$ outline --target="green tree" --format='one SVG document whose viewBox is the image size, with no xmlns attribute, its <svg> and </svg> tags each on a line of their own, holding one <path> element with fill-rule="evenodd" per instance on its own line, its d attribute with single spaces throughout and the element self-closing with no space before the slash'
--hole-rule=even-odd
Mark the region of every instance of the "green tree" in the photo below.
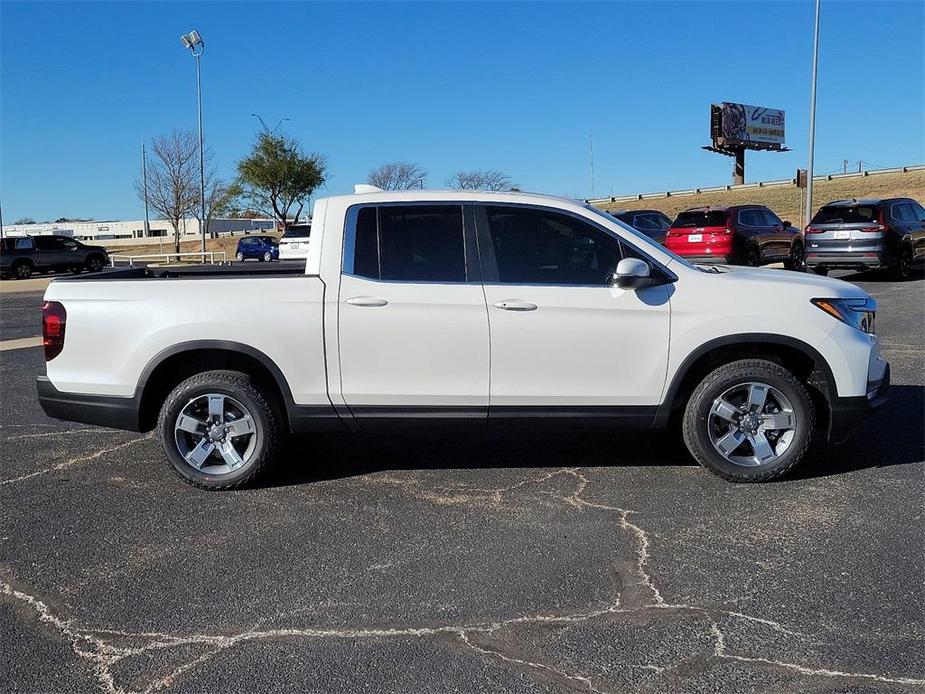
<svg viewBox="0 0 925 694">
<path fill-rule="evenodd" d="M 299 143 L 293 138 L 266 132 L 258 135 L 249 155 L 237 163 L 240 196 L 250 208 L 261 210 L 273 216 L 285 231 L 291 218 L 297 220 L 305 204 L 315 190 L 326 181 L 326 161 L 322 155 L 304 153 Z M 295 214 L 289 214 L 294 207 Z"/>
</svg>

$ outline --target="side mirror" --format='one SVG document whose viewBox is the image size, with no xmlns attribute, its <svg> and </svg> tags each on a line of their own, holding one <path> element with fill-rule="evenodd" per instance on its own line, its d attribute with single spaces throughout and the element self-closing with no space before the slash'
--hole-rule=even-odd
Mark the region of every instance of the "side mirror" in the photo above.
<svg viewBox="0 0 925 694">
<path fill-rule="evenodd" d="M 613 285 L 622 289 L 638 289 L 649 286 L 652 282 L 650 265 L 644 261 L 637 258 L 624 258 L 618 264 L 612 280 Z"/>
<path fill-rule="evenodd" d="M 783 221 L 782 224 L 783 227 L 787 228 L 792 227 L 792 225 L 790 221 Z"/>
</svg>

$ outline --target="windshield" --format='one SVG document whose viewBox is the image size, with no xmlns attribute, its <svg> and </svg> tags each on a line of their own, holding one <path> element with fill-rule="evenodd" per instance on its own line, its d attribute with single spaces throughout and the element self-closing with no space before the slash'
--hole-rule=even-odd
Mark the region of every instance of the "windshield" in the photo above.
<svg viewBox="0 0 925 694">
<path fill-rule="evenodd" d="M 871 205 L 859 205 L 857 206 L 825 206 L 819 210 L 812 220 L 811 224 L 854 223 L 867 223 L 876 222 L 878 217 L 878 207 Z"/>
<path fill-rule="evenodd" d="M 610 222 L 616 223 L 630 234 L 633 241 L 638 243 L 642 248 L 649 247 L 656 249 L 660 252 L 669 256 L 674 260 L 691 269 L 699 269 L 680 256 L 674 253 L 661 244 L 657 242 L 618 219 L 609 213 L 590 204 L 583 207 L 588 210 Z"/>
</svg>

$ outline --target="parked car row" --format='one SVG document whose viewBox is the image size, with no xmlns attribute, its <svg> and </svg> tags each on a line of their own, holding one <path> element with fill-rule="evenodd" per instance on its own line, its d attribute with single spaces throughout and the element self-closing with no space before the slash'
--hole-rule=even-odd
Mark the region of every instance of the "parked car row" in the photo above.
<svg viewBox="0 0 925 694">
<path fill-rule="evenodd" d="M 787 269 L 806 270 L 823 275 L 832 269 L 850 269 L 855 270 L 890 269 L 897 279 L 908 279 L 914 264 L 925 261 L 925 208 L 912 198 L 838 200 L 823 205 L 802 233 L 788 221 L 783 221 L 769 208 L 759 205 L 696 207 L 682 211 L 673 222 L 664 214 L 655 210 L 617 211 L 612 215 L 692 262 L 748 265 L 753 266 L 782 262 Z"/>
<path fill-rule="evenodd" d="M 70 237 L 55 235 L 8 237 L 0 240 L 0 278 L 28 279 L 32 274 L 56 271 L 70 271 L 76 273 L 83 271 L 98 272 L 109 263 L 109 257 L 105 247 L 88 245 Z"/>
<path fill-rule="evenodd" d="M 265 262 L 277 260 L 294 260 L 307 258 L 309 241 L 311 230 L 311 224 L 297 224 L 289 227 L 281 238 L 265 235 L 255 236 L 251 235 L 241 238 L 238 242 L 235 255 L 237 261 L 242 262 L 249 259 L 255 259 Z"/>
</svg>

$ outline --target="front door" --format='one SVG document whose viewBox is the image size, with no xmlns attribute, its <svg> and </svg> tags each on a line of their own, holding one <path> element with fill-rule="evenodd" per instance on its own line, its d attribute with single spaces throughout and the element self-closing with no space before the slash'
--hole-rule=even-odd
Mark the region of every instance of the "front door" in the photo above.
<svg viewBox="0 0 925 694">
<path fill-rule="evenodd" d="M 671 284 L 632 291 L 615 288 L 610 281 L 621 257 L 640 255 L 639 251 L 607 230 L 585 218 L 553 210 L 526 206 L 485 206 L 477 216 L 491 338 L 490 418 L 548 414 L 552 416 L 624 416 L 647 418 L 659 402 L 666 376 L 669 338 Z"/>
<path fill-rule="evenodd" d="M 489 355 L 488 321 L 476 254 L 466 249 L 475 248 L 474 239 L 467 243 L 462 204 L 385 204 L 357 206 L 349 211 L 345 237 L 344 264 L 339 290 L 338 324 L 341 388 L 344 400 L 356 419 L 438 417 L 486 419 L 488 403 Z"/>
</svg>

